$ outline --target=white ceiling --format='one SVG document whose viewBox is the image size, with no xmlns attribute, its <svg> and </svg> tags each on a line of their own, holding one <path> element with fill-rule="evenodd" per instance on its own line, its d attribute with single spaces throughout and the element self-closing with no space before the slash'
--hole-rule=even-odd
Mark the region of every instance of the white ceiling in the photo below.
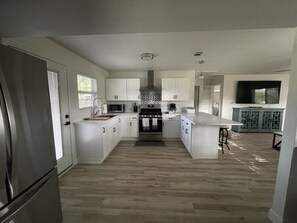
<svg viewBox="0 0 297 223">
<path fill-rule="evenodd" d="M 278 70 L 285 70 L 289 68 L 293 44 L 295 29 L 263 29 L 261 30 L 212 31 L 196 32 L 162 33 L 144 34 L 93 35 L 85 36 L 56 37 L 52 39 L 72 51 L 110 71 L 135 71 L 148 70 L 193 69 L 200 71 L 201 67 L 198 63 L 198 59 L 203 58 L 207 61 L 202 67 L 203 71 L 216 71 L 219 73 L 237 74 L 250 73 L 274 73 Z M 153 53 L 156 57 L 151 61 L 142 61 L 140 58 L 141 54 L 147 52 Z M 193 56 L 196 51 L 202 51 L 205 53 L 198 58 Z"/>
<path fill-rule="evenodd" d="M 206 60 L 203 70 L 224 73 L 269 73 L 289 68 L 294 35 L 293 27 L 297 27 L 297 0 L 291 0 L 160 0 L 62 0 L 14 1 L 0 1 L 0 37 L 31 37 L 50 36 L 54 40 L 89 60 L 110 71 L 127 70 L 142 70 L 153 69 L 157 70 L 180 69 L 194 69 L 199 70 L 197 61 L 193 56 L 196 51 L 205 51 L 203 56 Z M 157 55 L 153 62 L 144 62 L 140 60 L 140 53 L 151 52 Z"/>
</svg>

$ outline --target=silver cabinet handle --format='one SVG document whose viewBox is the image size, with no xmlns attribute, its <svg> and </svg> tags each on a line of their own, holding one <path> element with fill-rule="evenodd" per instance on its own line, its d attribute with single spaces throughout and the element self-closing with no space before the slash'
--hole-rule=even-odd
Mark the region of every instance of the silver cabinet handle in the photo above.
<svg viewBox="0 0 297 223">
<path fill-rule="evenodd" d="M 174 119 L 171 117 L 167 118 L 170 119 Z"/>
<path fill-rule="evenodd" d="M 114 126 L 113 128 L 113 132 L 116 132 L 116 128 Z"/>
<path fill-rule="evenodd" d="M 130 126 L 132 126 L 132 122 L 130 122 Z"/>
<path fill-rule="evenodd" d="M 120 123 L 121 122 L 121 118 L 120 117 L 118 122 Z"/>
<path fill-rule="evenodd" d="M 103 127 L 103 133 L 105 133 L 106 129 L 105 131 L 105 127 Z"/>
</svg>

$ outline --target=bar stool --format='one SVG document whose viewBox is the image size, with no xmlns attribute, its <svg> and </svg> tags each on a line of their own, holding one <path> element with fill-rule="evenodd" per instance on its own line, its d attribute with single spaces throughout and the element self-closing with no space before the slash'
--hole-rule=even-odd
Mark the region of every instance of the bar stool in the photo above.
<svg viewBox="0 0 297 223">
<path fill-rule="evenodd" d="M 229 136 L 228 129 L 230 127 L 225 126 L 221 126 L 219 130 L 219 146 L 221 146 L 222 154 L 224 154 L 224 148 L 223 150 L 224 144 L 228 149 L 229 151 L 230 149 L 228 145 L 228 134 Z"/>
</svg>

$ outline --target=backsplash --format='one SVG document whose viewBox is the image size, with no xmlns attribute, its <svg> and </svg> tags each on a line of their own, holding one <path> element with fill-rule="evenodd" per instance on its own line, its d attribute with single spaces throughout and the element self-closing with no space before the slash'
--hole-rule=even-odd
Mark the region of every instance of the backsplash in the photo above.
<svg viewBox="0 0 297 223">
<path fill-rule="evenodd" d="M 140 92 L 141 104 L 161 104 L 161 91 L 142 91 Z"/>
<path fill-rule="evenodd" d="M 134 112 L 134 103 L 135 105 L 135 102 L 138 107 L 139 109 L 140 102 L 138 101 L 127 101 L 129 102 L 125 101 L 107 101 L 107 104 L 125 104 L 125 112 L 129 113 L 130 112 Z"/>
</svg>

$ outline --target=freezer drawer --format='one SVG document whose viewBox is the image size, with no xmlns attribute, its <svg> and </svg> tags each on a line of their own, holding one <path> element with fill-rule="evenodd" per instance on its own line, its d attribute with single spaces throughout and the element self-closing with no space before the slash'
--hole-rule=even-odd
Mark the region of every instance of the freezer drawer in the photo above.
<svg viewBox="0 0 297 223">
<path fill-rule="evenodd" d="M 3 223 L 26 223 L 24 222 L 33 223 L 62 223 L 62 216 L 60 199 L 58 183 L 57 171 L 53 170 L 52 172 L 42 179 L 35 185 L 23 194 L 13 202 L 5 209 L 0 212 L 0 222 Z"/>
</svg>

